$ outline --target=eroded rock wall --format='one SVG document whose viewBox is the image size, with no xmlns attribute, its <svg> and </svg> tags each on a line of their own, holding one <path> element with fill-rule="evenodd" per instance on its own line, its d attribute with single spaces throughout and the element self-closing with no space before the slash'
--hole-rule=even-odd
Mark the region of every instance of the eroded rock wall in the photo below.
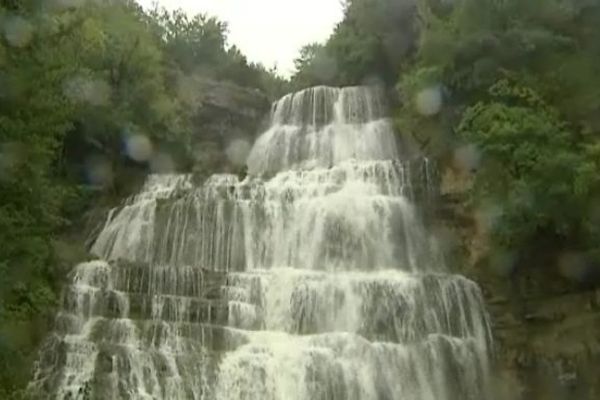
<svg viewBox="0 0 600 400">
<path fill-rule="evenodd" d="M 437 227 L 453 261 L 462 272 L 482 287 L 492 321 L 495 341 L 495 375 L 497 400 L 588 400 L 600 398 L 600 289 L 574 284 L 561 275 L 552 256 L 553 249 L 548 248 L 548 257 L 542 256 L 536 259 L 519 260 L 507 254 L 504 260 L 493 253 L 486 227 L 485 216 L 468 200 L 473 178 L 469 173 L 448 167 L 441 167 L 440 196 L 436 203 Z"/>
</svg>

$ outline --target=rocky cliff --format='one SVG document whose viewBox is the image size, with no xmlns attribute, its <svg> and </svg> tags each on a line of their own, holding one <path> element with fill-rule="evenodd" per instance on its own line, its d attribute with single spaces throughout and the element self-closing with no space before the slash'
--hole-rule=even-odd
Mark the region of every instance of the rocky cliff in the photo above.
<svg viewBox="0 0 600 400">
<path fill-rule="evenodd" d="M 193 82 L 195 97 L 195 130 L 192 137 L 192 150 L 195 171 L 203 178 L 215 172 L 239 172 L 245 164 L 246 156 L 263 121 L 270 107 L 270 101 L 265 94 L 255 89 L 244 88 L 228 82 L 204 79 Z"/>
<path fill-rule="evenodd" d="M 495 340 L 495 369 L 496 391 L 499 400 L 583 400 L 600 399 L 600 290 L 566 278 L 565 267 L 576 273 L 577 265 L 557 263 L 553 248 L 547 248 L 547 254 L 538 254 L 535 258 L 521 259 L 510 254 L 495 254 L 488 240 L 487 228 L 489 216 L 469 203 L 470 173 L 453 167 L 442 168 L 439 197 L 436 208 L 438 229 L 456 265 L 459 265 L 465 275 L 478 282 L 484 292 L 493 324 Z"/>
</svg>

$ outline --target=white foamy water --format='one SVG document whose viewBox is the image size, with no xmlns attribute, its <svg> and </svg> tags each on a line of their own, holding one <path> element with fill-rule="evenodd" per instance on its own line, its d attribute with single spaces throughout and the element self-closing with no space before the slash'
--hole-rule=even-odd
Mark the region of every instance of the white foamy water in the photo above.
<svg viewBox="0 0 600 400">
<path fill-rule="evenodd" d="M 431 183 L 428 162 L 401 160 L 381 92 L 371 88 L 333 88 L 319 87 L 288 95 L 273 105 L 270 128 L 258 138 L 248 158 L 249 175 L 243 182 L 233 175 L 216 175 L 198 187 L 188 175 L 152 175 L 140 193 L 111 212 L 91 251 L 103 260 L 77 265 L 65 293 L 55 332 L 41 351 L 30 393 L 40 398 L 260 400 L 483 400 L 488 398 L 488 359 L 493 341 L 479 287 L 471 281 L 448 272 L 435 242 L 420 220 L 416 194 Z"/>
<path fill-rule="evenodd" d="M 364 161 L 396 159 L 398 155 L 391 122 L 387 117 L 382 94 L 378 89 L 357 87 L 339 89 L 324 87 L 318 87 L 287 95 L 273 106 L 271 126 L 257 141 L 250 154 L 248 162 L 249 172 L 254 175 L 277 173 L 289 169 L 304 169 L 318 166 L 329 168 L 349 159 Z"/>
</svg>

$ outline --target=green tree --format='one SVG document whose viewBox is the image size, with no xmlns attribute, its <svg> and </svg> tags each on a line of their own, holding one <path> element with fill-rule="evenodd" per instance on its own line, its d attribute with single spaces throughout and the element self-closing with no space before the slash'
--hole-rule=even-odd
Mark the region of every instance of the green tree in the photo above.
<svg viewBox="0 0 600 400">
<path fill-rule="evenodd" d="M 503 80 L 491 87 L 489 99 L 481 101 L 465 110 L 458 131 L 462 138 L 475 145 L 485 155 L 484 164 L 476 182 L 477 198 L 498 205 L 502 211 L 493 228 L 498 243 L 509 248 L 515 248 L 534 241 L 540 235 L 560 237 L 563 243 L 574 244 L 588 234 L 584 222 L 588 216 L 581 211 L 587 209 L 591 200 L 590 194 L 597 191 L 597 178 L 589 173 L 589 163 L 584 150 L 576 140 L 567 123 L 561 120 L 559 113 L 543 101 L 537 93 L 526 87 L 515 85 Z"/>
<path fill-rule="evenodd" d="M 61 1 L 8 0 L 0 2 L 0 247 L 0 399 L 16 396 L 28 379 L 35 350 L 48 328 L 59 297 L 60 287 L 69 268 L 87 257 L 81 234 L 73 241 L 72 232 L 86 210 L 100 203 L 112 204 L 135 189 L 135 184 L 149 172 L 173 166 L 166 162 L 156 163 L 152 156 L 170 152 L 176 168 L 191 170 L 190 139 L 198 109 L 193 95 L 194 87 L 186 87 L 186 83 L 205 78 L 228 80 L 247 86 L 280 93 L 288 83 L 272 71 L 248 62 L 239 50 L 226 44 L 226 25 L 215 18 L 202 15 L 189 17 L 181 12 L 156 11 L 147 14 L 133 0 L 65 2 Z"/>
<path fill-rule="evenodd" d="M 22 383 L 27 377 L 27 360 L 33 350 L 39 325 L 38 317 L 51 309 L 57 301 L 55 279 L 55 271 L 51 268 L 53 253 L 50 239 L 53 232 L 64 224 L 61 214 L 63 200 L 72 195 L 76 188 L 66 186 L 51 173 L 55 159 L 67 130 L 71 129 L 74 108 L 62 94 L 62 82 L 71 70 L 61 61 L 62 46 L 53 58 L 44 57 L 47 43 L 62 43 L 67 33 L 59 27 L 47 32 L 48 25 L 45 20 L 13 13 L 0 9 L 4 28 L 13 30 L 10 35 L 5 35 L 2 45 L 5 55 L 1 68 L 5 90 L 0 100 L 0 211 L 0 267 L 1 275 L 0 285 L 0 358 L 4 364 L 0 368 L 0 387 L 9 389 Z"/>
<path fill-rule="evenodd" d="M 316 85 L 326 84 L 332 81 L 338 72 L 338 68 L 335 60 L 328 54 L 324 45 L 316 43 L 312 43 L 304 46 L 300 51 L 299 57 L 294 61 L 296 72 L 292 79 L 295 87 L 300 88 Z"/>
<path fill-rule="evenodd" d="M 568 249 L 594 254 L 598 247 L 593 204 L 598 195 L 597 154 L 599 135 L 598 114 L 599 104 L 598 32 L 595 28 L 600 22 L 600 4 L 592 1 L 527 1 L 463 0 L 449 3 L 439 0 L 421 0 L 418 4 L 420 39 L 414 62 L 401 75 L 397 86 L 403 101 L 397 115 L 399 129 L 403 134 L 412 136 L 424 152 L 446 159 L 454 157 L 456 149 L 468 144 L 479 151 L 482 161 L 477 171 L 474 200 L 477 205 L 493 204 L 502 211 L 492 228 L 498 246 L 525 252 L 548 245 L 548 237 Z M 430 112 L 422 107 L 424 98 L 430 102 L 433 97 L 437 106 Z"/>
<path fill-rule="evenodd" d="M 417 37 L 416 10 L 416 2 L 412 0 L 348 0 L 344 6 L 344 18 L 336 27 L 332 35 L 324 45 L 310 44 L 303 48 L 296 63 L 296 73 L 292 80 L 297 88 L 319 84 L 342 85 L 357 85 L 372 82 L 382 82 L 390 85 L 395 81 L 402 66 L 410 60 L 415 50 Z"/>
</svg>

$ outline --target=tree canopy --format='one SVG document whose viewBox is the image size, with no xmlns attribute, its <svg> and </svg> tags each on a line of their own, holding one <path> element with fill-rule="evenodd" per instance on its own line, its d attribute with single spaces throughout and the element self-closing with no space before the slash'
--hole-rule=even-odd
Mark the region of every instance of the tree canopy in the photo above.
<svg viewBox="0 0 600 400">
<path fill-rule="evenodd" d="M 90 1 L 54 0 L 0 0 L 0 398 L 15 396 L 28 377 L 30 359 L 47 323 L 46 317 L 59 300 L 60 283 L 70 266 L 62 254 L 69 244 L 64 237 L 94 200 L 120 198 L 135 188 L 132 175 L 190 169 L 190 137 L 193 130 L 198 78 L 221 80 L 260 90 L 274 99 L 291 87 L 298 89 L 314 85 L 357 85 L 376 82 L 396 91 L 400 101 L 392 107 L 399 134 L 415 143 L 421 153 L 460 164 L 475 179 L 471 195 L 473 207 L 493 210 L 489 227 L 496 247 L 512 252 L 575 251 L 592 264 L 600 264 L 600 28 L 600 2 L 593 0 L 346 0 L 343 18 L 325 43 L 308 43 L 299 54 L 290 84 L 273 70 L 249 62 L 239 49 L 228 44 L 226 23 L 206 15 L 190 16 L 181 11 L 144 10 L 132 0 Z"/>
<path fill-rule="evenodd" d="M 285 90 L 285 81 L 272 70 L 248 62 L 238 49 L 227 44 L 227 24 L 206 15 L 189 16 L 181 11 L 170 12 L 158 8 L 145 12 L 135 1 L 66 1 L 2 0 L 0 6 L 0 244 L 0 398 L 8 398 L 28 379 L 32 354 L 47 324 L 46 318 L 59 300 L 60 285 L 70 265 L 63 265 L 64 249 L 69 249 L 69 240 L 63 238 L 93 201 L 121 197 L 135 189 L 131 177 L 132 171 L 141 174 L 189 168 L 190 135 L 194 124 L 194 82 L 199 78 L 222 80 L 261 90 L 273 98 Z"/>
<path fill-rule="evenodd" d="M 344 17 L 325 44 L 310 44 L 302 49 L 296 63 L 296 74 L 291 78 L 296 87 L 303 87 L 319 84 L 326 84 L 340 86 L 364 84 L 376 81 L 382 83 L 391 84 L 396 80 L 402 65 L 408 61 L 414 53 L 417 40 L 416 2 L 412 0 L 347 0 L 344 5 Z"/>
<path fill-rule="evenodd" d="M 419 2 L 420 40 L 414 63 L 399 77 L 398 88 L 404 101 L 396 116 L 401 132 L 416 139 L 426 153 L 442 157 L 455 157 L 462 147 L 471 146 L 478 154 L 473 201 L 477 207 L 494 204 L 498 210 L 491 232 L 498 246 L 517 253 L 575 251 L 584 255 L 590 263 L 597 263 L 597 231 L 598 167 L 597 150 L 600 138 L 598 119 L 600 101 L 597 27 L 600 23 L 600 5 L 595 1 L 554 0 L 524 1 L 463 0 L 450 3 L 437 0 Z M 431 113 L 423 112 L 422 101 L 432 92 L 437 93 L 439 104 Z"/>
<path fill-rule="evenodd" d="M 377 82 L 396 88 L 400 104 L 394 111 L 399 133 L 423 153 L 441 160 L 461 163 L 476 178 L 471 200 L 476 208 L 495 208 L 492 234 L 498 247 L 517 252 L 540 251 L 553 247 L 553 252 L 568 250 L 580 252 L 591 263 L 598 263 L 598 184 L 598 151 L 600 136 L 599 42 L 600 4 L 593 0 L 454 0 L 347 0 L 343 19 L 326 42 L 307 45 L 300 53 L 292 82 L 296 88 L 317 84 L 352 85 Z"/>
</svg>

